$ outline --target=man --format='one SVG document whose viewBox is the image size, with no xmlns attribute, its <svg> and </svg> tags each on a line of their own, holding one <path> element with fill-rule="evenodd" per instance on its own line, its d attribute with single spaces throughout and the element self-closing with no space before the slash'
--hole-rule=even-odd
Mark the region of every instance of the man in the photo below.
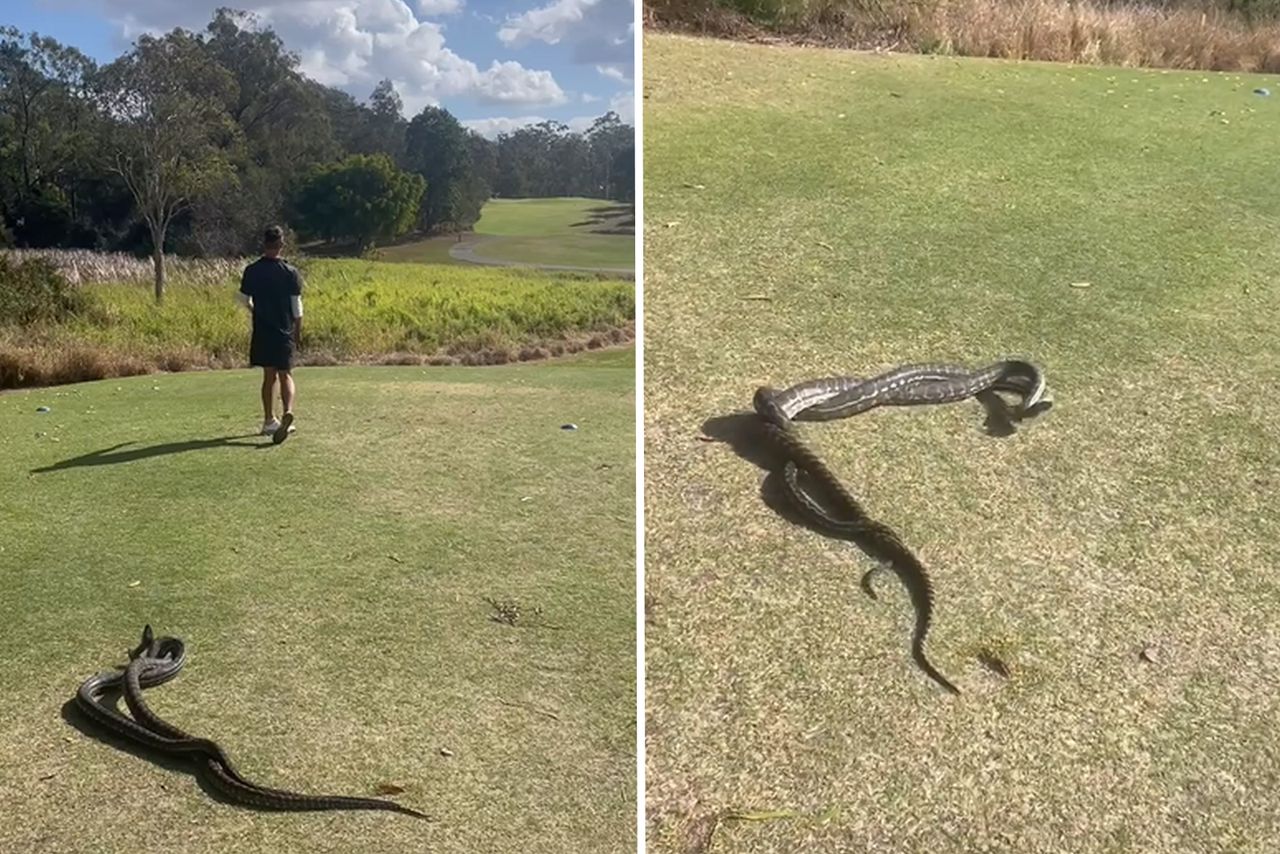
<svg viewBox="0 0 1280 854">
<path fill-rule="evenodd" d="M 284 242 L 283 230 L 278 226 L 270 226 L 264 232 L 263 257 L 246 267 L 237 297 L 252 314 L 252 332 L 250 348 L 250 364 L 264 370 L 261 396 L 264 412 L 263 435 L 271 435 L 274 444 L 282 443 L 294 430 L 294 412 L 295 383 L 291 373 L 295 346 L 300 338 L 302 319 L 302 296 L 303 280 L 299 271 L 280 257 Z M 274 417 L 273 396 L 278 379 L 283 412 L 279 421 Z"/>
</svg>

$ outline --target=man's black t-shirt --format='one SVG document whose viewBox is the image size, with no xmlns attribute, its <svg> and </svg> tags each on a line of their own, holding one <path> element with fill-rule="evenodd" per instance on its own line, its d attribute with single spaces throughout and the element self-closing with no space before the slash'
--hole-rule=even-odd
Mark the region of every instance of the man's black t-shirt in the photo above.
<svg viewBox="0 0 1280 854">
<path fill-rule="evenodd" d="M 292 336 L 294 324 L 291 298 L 302 294 L 303 280 L 297 268 L 279 258 L 263 257 L 247 266 L 243 274 L 240 291 L 253 299 L 253 327 L 255 336 L 263 335 L 288 339 Z"/>
</svg>

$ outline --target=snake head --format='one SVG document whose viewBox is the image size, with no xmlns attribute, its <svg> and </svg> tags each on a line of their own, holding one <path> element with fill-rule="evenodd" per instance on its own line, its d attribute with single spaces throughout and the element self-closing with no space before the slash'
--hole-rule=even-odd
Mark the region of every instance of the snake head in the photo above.
<svg viewBox="0 0 1280 854">
<path fill-rule="evenodd" d="M 128 652 L 129 659 L 132 660 L 142 655 L 154 646 L 155 642 L 155 637 L 151 626 L 148 623 L 144 628 L 140 642 L 138 646 Z"/>
<path fill-rule="evenodd" d="M 757 414 L 766 420 L 781 426 L 786 424 L 790 421 L 777 402 L 776 397 L 779 392 L 775 389 L 770 387 L 759 387 L 753 397 L 753 407 Z"/>
</svg>

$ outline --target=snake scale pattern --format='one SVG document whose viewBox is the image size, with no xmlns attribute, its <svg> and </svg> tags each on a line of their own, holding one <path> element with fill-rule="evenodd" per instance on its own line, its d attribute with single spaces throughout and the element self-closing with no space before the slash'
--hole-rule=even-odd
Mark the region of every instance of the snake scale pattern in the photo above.
<svg viewBox="0 0 1280 854">
<path fill-rule="evenodd" d="M 261 809 L 284 811 L 308 811 L 355 809 L 392 811 L 426 819 L 427 815 L 391 801 L 371 798 L 330 795 L 310 795 L 263 787 L 248 780 L 236 770 L 220 746 L 211 740 L 194 737 L 160 718 L 145 702 L 142 690 L 165 683 L 177 676 L 186 661 L 185 645 L 177 638 L 155 636 L 148 625 L 138 647 L 129 652 L 129 662 L 122 672 L 99 673 L 86 679 L 77 689 L 76 704 L 87 717 L 102 728 L 159 753 L 195 761 L 207 772 L 210 785 L 229 801 Z M 133 718 L 124 715 L 105 698 L 112 693 L 122 693 Z"/>
<path fill-rule="evenodd" d="M 917 618 L 911 646 L 913 660 L 937 684 L 954 695 L 960 690 L 930 663 L 925 652 L 925 641 L 932 618 L 935 594 L 926 568 L 891 528 L 871 518 L 864 508 L 801 437 L 793 422 L 800 420 L 826 421 L 853 416 L 879 406 L 905 406 L 950 403 L 992 392 L 1006 392 L 1020 396 L 1020 405 L 1008 415 L 1015 421 L 1034 416 L 1048 407 L 1044 377 L 1038 366 L 1022 360 L 1004 360 L 976 370 L 950 364 L 909 364 L 872 378 L 832 377 L 811 380 L 781 391 L 766 387 L 758 388 L 752 404 L 763 425 L 765 434 L 782 458 L 782 492 L 803 520 L 822 533 L 856 542 L 874 559 L 893 567 L 907 589 Z M 820 489 L 826 505 L 807 491 L 801 481 L 802 473 Z"/>
</svg>

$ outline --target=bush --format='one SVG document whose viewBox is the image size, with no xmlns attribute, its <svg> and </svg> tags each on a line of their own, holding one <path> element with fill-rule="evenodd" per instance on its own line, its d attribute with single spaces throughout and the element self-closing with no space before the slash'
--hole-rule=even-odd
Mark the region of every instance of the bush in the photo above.
<svg viewBox="0 0 1280 854">
<path fill-rule="evenodd" d="M 84 312 L 88 305 L 87 295 L 68 281 L 51 261 L 37 256 L 18 261 L 0 254 L 0 325 L 28 325 L 44 322 L 61 322 Z"/>
<path fill-rule="evenodd" d="M 370 249 L 376 240 L 394 238 L 406 232 L 412 226 L 426 187 L 426 181 L 419 175 L 398 170 L 388 156 L 380 155 L 353 155 L 342 161 L 314 169 L 298 187 L 291 204 L 301 233 L 326 240 L 353 239 L 362 253 Z"/>
</svg>

